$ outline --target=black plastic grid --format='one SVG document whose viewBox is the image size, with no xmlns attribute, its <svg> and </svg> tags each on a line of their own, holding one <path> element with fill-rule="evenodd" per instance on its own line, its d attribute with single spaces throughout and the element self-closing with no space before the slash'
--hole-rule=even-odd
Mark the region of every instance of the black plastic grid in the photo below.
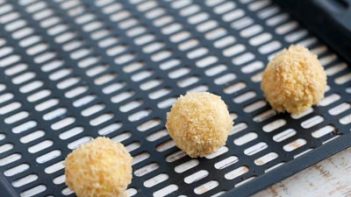
<svg viewBox="0 0 351 197">
<path fill-rule="evenodd" d="M 128 191 L 131 196 L 191 196 L 200 195 L 205 196 L 218 195 L 230 190 L 238 196 L 249 195 L 322 159 L 349 146 L 351 116 L 350 95 L 351 70 L 342 60 L 271 2 L 266 0 L 246 0 L 234 1 L 224 0 L 192 1 L 188 0 L 170 1 L 133 0 L 127 1 L 100 0 L 96 1 L 11 1 L 0 1 L 0 117 L 2 124 L 0 139 L 0 166 L 3 173 L 0 177 L 4 193 L 7 189 L 8 196 L 73 196 L 72 192 L 64 185 L 63 160 L 72 149 L 98 135 L 106 135 L 125 144 L 135 159 L 133 166 L 134 172 L 133 182 Z M 264 100 L 259 87 L 261 74 L 268 57 L 292 43 L 304 44 L 318 54 L 329 75 L 328 83 L 330 87 L 321 105 L 310 110 L 300 117 L 292 117 L 287 114 L 275 114 Z M 165 115 L 175 98 L 188 91 L 206 90 L 222 96 L 235 119 L 235 126 L 225 146 L 216 153 L 202 159 L 191 159 L 177 149 L 165 131 Z"/>
<path fill-rule="evenodd" d="M 351 58 L 349 52 L 351 49 L 351 43 L 348 41 L 351 40 L 351 23 L 349 19 L 351 18 L 351 0 L 334 0 L 312 1 L 301 1 L 297 2 L 293 0 L 276 0 L 277 3 L 285 8 L 288 12 L 292 13 L 293 17 L 300 21 L 308 26 L 309 30 L 313 31 L 314 33 L 324 41 L 341 56 L 347 61 L 351 63 Z M 323 27 L 329 27 L 327 28 L 321 28 Z"/>
</svg>

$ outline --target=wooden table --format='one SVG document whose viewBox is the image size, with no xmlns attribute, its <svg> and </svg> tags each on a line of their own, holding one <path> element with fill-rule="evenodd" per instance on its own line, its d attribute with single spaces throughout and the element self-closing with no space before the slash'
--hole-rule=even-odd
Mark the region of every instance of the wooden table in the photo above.
<svg viewBox="0 0 351 197">
<path fill-rule="evenodd" d="M 346 197 L 351 196 L 351 147 L 319 163 L 296 174 L 291 177 L 284 180 L 254 195 L 254 197 L 298 197 L 302 196 L 311 197 L 320 197 L 324 196 L 341 197 Z"/>
</svg>

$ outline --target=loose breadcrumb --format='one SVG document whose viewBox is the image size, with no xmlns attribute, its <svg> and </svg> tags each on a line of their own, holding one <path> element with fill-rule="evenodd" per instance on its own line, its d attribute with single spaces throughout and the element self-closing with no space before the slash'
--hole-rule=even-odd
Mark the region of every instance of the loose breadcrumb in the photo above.
<svg viewBox="0 0 351 197">
<path fill-rule="evenodd" d="M 180 96 L 172 107 L 170 112 L 167 115 L 167 121 L 166 126 L 169 133 L 178 147 L 192 157 L 203 157 L 215 151 L 225 144 L 230 131 L 233 125 L 233 121 L 229 113 L 226 105 L 219 96 L 205 92 L 188 93 L 184 96 Z"/>
<path fill-rule="evenodd" d="M 78 197 L 118 197 L 125 196 L 125 191 L 131 182 L 132 176 L 132 158 L 123 145 L 104 137 L 99 137 L 90 142 L 81 146 L 68 155 L 65 161 L 65 169 L 66 183 L 70 189 L 74 191 Z"/>
<path fill-rule="evenodd" d="M 315 55 L 303 46 L 297 45 L 293 45 L 286 49 L 285 49 L 270 61 L 264 72 L 261 87 L 267 100 L 274 109 L 279 112 L 283 112 L 286 111 L 293 114 L 298 114 L 303 112 L 312 106 L 317 104 L 324 96 L 327 84 L 327 79 L 325 71 Z"/>
</svg>

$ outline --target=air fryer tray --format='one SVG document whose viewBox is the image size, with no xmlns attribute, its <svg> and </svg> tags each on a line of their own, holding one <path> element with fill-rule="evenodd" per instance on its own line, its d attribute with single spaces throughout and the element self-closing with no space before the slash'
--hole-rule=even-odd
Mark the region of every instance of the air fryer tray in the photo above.
<svg viewBox="0 0 351 197">
<path fill-rule="evenodd" d="M 247 196 L 297 172 L 351 145 L 350 129 L 351 117 L 350 102 L 351 86 L 351 70 L 343 60 L 272 2 L 267 0 L 206 0 L 179 0 L 175 1 L 157 0 L 141 0 L 119 1 L 115 0 L 28 1 L 1 0 L 0 9 L 0 133 L 0 196 L 75 196 L 64 184 L 64 169 L 63 162 L 66 155 L 79 145 L 99 135 L 105 135 L 126 145 L 133 157 L 134 179 L 127 192 L 132 196 L 206 196 L 219 195 L 228 191 L 227 196 Z M 316 107 L 299 116 L 292 117 L 288 114 L 276 114 L 264 100 L 260 87 L 261 75 L 267 61 L 275 53 L 293 43 L 301 43 L 318 55 L 327 72 L 329 87 L 324 100 Z M 222 96 L 235 120 L 235 124 L 226 145 L 213 154 L 201 159 L 191 159 L 178 149 L 165 130 L 166 113 L 177 97 L 188 91 L 209 91 Z"/>
</svg>

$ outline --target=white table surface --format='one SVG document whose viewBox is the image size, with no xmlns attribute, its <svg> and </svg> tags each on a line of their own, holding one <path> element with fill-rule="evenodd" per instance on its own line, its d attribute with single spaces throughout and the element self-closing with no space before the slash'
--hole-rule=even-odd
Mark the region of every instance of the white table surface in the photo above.
<svg viewBox="0 0 351 197">
<path fill-rule="evenodd" d="M 254 197 L 304 197 L 323 197 L 327 196 L 338 197 L 347 197 L 351 196 L 351 147 L 327 159 L 322 161 L 317 164 L 302 171 L 260 192 L 254 195 Z"/>
</svg>

